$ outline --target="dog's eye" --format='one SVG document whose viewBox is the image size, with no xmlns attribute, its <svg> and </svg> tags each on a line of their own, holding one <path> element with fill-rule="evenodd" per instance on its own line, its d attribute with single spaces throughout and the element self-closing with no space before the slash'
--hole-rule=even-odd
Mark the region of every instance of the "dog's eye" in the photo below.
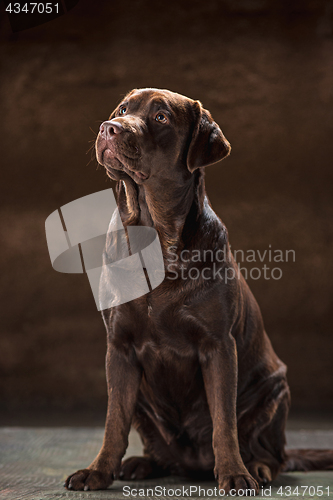
<svg viewBox="0 0 333 500">
<path fill-rule="evenodd" d="M 122 115 L 124 115 L 125 114 L 127 110 L 126 106 L 121 106 L 119 110 L 119 114 Z"/>
<path fill-rule="evenodd" d="M 161 123 L 166 123 L 167 121 L 167 117 L 162 113 L 158 113 L 155 118 L 155 120 Z"/>
</svg>

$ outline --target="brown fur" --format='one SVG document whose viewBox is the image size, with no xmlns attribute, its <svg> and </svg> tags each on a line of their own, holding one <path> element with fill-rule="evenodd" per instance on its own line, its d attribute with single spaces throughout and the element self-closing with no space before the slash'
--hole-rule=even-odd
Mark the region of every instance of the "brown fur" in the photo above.
<svg viewBox="0 0 333 500">
<path fill-rule="evenodd" d="M 161 285 L 143 297 L 103 312 L 108 342 L 106 364 L 109 399 L 104 440 L 100 453 L 89 467 L 70 476 L 65 483 L 69 489 L 104 489 L 118 476 L 128 480 L 173 473 L 198 477 L 210 477 L 214 472 L 220 487 L 226 491 L 253 488 L 258 492 L 258 484 L 273 480 L 281 470 L 307 470 L 319 467 L 332 468 L 333 452 L 289 453 L 289 462 L 285 449 L 285 426 L 290 399 L 285 366 L 275 354 L 265 331 L 259 307 L 242 275 L 228 281 L 213 276 L 213 264 L 218 264 L 219 268 L 238 271 L 229 247 L 227 229 L 211 208 L 204 189 L 204 167 L 227 156 L 231 147 L 207 110 L 199 102 L 165 90 L 143 89 L 130 92 L 103 125 L 96 142 L 97 157 L 111 178 L 117 180 L 118 205 L 124 225 L 148 225 L 158 230 L 166 266 L 166 277 Z M 196 262 L 195 267 L 208 267 L 209 280 L 173 279 L 168 265 L 171 245 L 178 256 L 182 250 L 216 251 L 225 249 L 224 262 Z M 128 435 L 132 422 L 144 442 L 144 457 L 133 457 L 120 464 L 128 443 Z M 189 272 L 193 263 L 187 262 L 184 271 Z M 179 260 L 171 270 L 179 270 Z"/>
</svg>

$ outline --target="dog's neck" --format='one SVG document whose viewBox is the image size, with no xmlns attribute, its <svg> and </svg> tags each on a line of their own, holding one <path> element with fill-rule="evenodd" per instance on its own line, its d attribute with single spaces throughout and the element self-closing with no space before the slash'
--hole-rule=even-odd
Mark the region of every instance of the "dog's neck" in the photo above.
<svg viewBox="0 0 333 500">
<path fill-rule="evenodd" d="M 142 225 L 154 227 L 157 231 L 159 235 L 162 247 L 165 250 L 172 246 L 179 248 L 182 244 L 182 234 L 186 223 L 195 221 L 200 214 L 203 208 L 203 201 L 205 193 L 204 186 L 204 172 L 200 169 L 194 173 L 191 177 L 180 185 L 174 185 L 171 181 L 165 182 L 153 187 L 148 184 L 136 185 L 132 179 L 118 182 L 117 190 L 118 194 L 118 204 L 121 218 L 125 226 L 130 225 Z M 188 220 L 190 216 L 191 221 Z"/>
</svg>

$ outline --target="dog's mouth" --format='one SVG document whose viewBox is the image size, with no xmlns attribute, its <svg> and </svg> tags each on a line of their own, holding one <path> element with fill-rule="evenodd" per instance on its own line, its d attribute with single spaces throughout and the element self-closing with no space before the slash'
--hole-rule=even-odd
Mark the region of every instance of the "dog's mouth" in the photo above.
<svg viewBox="0 0 333 500">
<path fill-rule="evenodd" d="M 132 141 L 114 140 L 119 138 L 115 136 L 110 140 L 103 137 L 99 134 L 96 141 L 96 154 L 98 162 L 105 168 L 108 176 L 114 180 L 126 180 L 126 178 L 131 177 L 136 183 L 140 184 L 147 180 L 149 176 L 148 174 L 140 169 L 141 152 L 138 146 L 135 142 Z"/>
<path fill-rule="evenodd" d="M 143 172 L 141 171 L 135 171 L 128 168 L 124 166 L 124 171 L 129 175 L 136 181 L 139 180 L 139 181 L 143 181 L 147 180 L 149 176 Z"/>
<path fill-rule="evenodd" d="M 132 178 L 136 183 L 141 184 L 149 178 L 148 174 L 136 168 L 140 155 L 138 151 L 120 151 L 109 148 L 107 144 L 102 148 L 97 146 L 97 158 L 100 164 L 102 164 L 106 169 L 108 175 L 114 180 L 118 180 L 120 172 L 123 172 Z"/>
</svg>

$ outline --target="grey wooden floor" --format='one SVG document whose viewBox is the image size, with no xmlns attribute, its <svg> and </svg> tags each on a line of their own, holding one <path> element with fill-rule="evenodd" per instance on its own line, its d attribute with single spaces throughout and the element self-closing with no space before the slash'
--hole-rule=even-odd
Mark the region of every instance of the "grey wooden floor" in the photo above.
<svg viewBox="0 0 333 500">
<path fill-rule="evenodd" d="M 168 495 L 168 489 L 196 486 L 206 489 L 206 495 L 200 494 L 202 498 L 217 498 L 208 490 L 217 487 L 216 483 L 198 483 L 177 477 L 171 477 L 155 480 L 128 483 L 117 481 L 106 491 L 90 492 L 68 492 L 63 486 L 63 482 L 67 475 L 78 469 L 87 466 L 99 450 L 103 437 L 103 428 L 77 428 L 71 427 L 45 428 L 1 427 L 0 432 L 0 500 L 53 500 L 65 498 L 74 499 L 91 499 L 98 500 L 135 498 L 123 495 L 123 487 L 128 485 L 132 488 L 144 490 L 145 498 L 171 498 L 172 492 Z M 267 490 L 266 498 L 277 499 L 285 498 L 302 499 L 333 498 L 333 471 L 331 472 L 299 473 L 281 474 L 272 485 L 272 490 Z M 287 437 L 289 447 L 300 447 L 333 448 L 333 430 L 289 430 Z M 131 431 L 129 447 L 126 456 L 141 454 L 141 445 L 138 435 Z M 153 488 L 157 486 L 166 487 L 166 493 L 162 495 L 147 493 L 146 488 Z M 322 487 L 323 495 L 314 494 L 318 485 Z M 283 487 L 283 495 L 277 494 L 279 486 Z M 174 498 L 186 498 L 186 493 Z M 194 492 L 191 497 L 199 497 L 198 492 Z M 303 496 L 304 486 L 309 487 Z M 293 493 L 288 495 L 288 485 Z M 299 495 L 295 494 L 297 485 L 299 489 Z"/>
</svg>

